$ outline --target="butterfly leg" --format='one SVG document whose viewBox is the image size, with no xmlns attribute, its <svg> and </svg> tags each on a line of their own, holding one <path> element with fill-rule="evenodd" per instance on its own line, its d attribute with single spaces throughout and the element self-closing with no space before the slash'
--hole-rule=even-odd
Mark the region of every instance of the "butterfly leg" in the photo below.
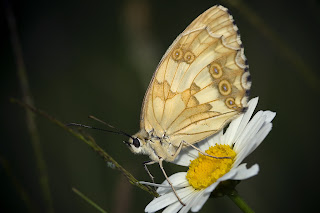
<svg viewBox="0 0 320 213">
<path fill-rule="evenodd" d="M 180 202 L 184 207 L 185 205 L 179 197 L 171 182 L 168 177 L 163 167 L 162 161 L 163 163 L 163 158 L 160 158 L 159 156 L 159 165 L 165 177 L 172 189 L 179 202 Z"/>
<path fill-rule="evenodd" d="M 150 177 L 153 183 L 156 183 L 154 181 L 154 177 L 150 172 L 147 166 L 147 165 L 151 165 L 158 162 L 155 161 L 147 161 L 143 163 L 143 165 L 146 171 Z"/>
<path fill-rule="evenodd" d="M 181 142 L 178 148 L 174 154 L 172 155 L 168 155 L 166 160 L 170 162 L 175 160 L 178 155 L 180 152 L 184 144 L 184 143 Z"/>
<path fill-rule="evenodd" d="M 192 144 L 189 143 L 183 140 L 181 143 L 183 143 L 189 146 L 190 146 L 195 149 L 200 153 L 203 155 L 217 159 L 230 159 L 230 157 L 218 157 L 210 155 L 204 152 L 197 147 Z"/>
</svg>

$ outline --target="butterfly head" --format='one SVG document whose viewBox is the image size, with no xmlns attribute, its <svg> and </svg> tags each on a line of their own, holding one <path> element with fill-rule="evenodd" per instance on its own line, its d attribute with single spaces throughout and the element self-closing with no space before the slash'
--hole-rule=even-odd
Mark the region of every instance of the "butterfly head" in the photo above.
<svg viewBox="0 0 320 213">
<path fill-rule="evenodd" d="M 125 142 L 129 147 L 129 148 L 133 153 L 140 154 L 145 154 L 145 151 L 144 151 L 146 144 L 145 139 L 147 135 L 144 135 L 140 130 L 139 132 L 129 137 L 129 140 L 126 142 Z"/>
<path fill-rule="evenodd" d="M 144 140 L 139 138 L 135 136 L 131 136 L 133 137 L 130 137 L 128 142 L 125 143 L 129 146 L 129 149 L 134 153 L 138 153 L 136 154 L 142 153 L 143 147 L 145 143 Z"/>
<path fill-rule="evenodd" d="M 142 154 L 149 155 L 149 157 L 153 160 L 157 161 L 160 158 L 156 154 L 153 147 L 150 145 L 150 141 L 148 138 L 148 134 L 144 131 L 139 131 L 139 132 L 131 136 L 127 142 L 125 142 L 129 147 L 129 148 L 133 153 L 138 154 Z"/>
</svg>

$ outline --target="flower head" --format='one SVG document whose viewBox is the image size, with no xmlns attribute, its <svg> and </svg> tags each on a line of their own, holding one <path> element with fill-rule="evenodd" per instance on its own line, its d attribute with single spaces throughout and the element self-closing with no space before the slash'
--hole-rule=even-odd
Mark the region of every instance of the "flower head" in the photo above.
<svg viewBox="0 0 320 213">
<path fill-rule="evenodd" d="M 244 163 L 240 164 L 251 152 L 255 150 L 272 129 L 272 121 L 276 113 L 269 111 L 260 111 L 256 113 L 254 117 L 250 120 L 254 110 L 258 102 L 258 97 L 249 101 L 247 111 L 231 122 L 225 133 L 222 131 L 196 144 L 200 150 L 212 156 L 221 157 L 229 157 L 224 159 L 217 159 L 200 154 L 196 149 L 190 147 L 184 148 L 173 163 L 180 165 L 189 167 L 188 172 L 179 172 L 169 177 L 180 198 L 186 205 L 184 206 L 180 203 L 169 185 L 167 180 L 162 183 L 157 190 L 160 196 L 149 203 L 144 210 L 147 212 L 155 212 L 161 209 L 165 208 L 164 212 L 188 212 L 191 208 L 191 211 L 196 212 L 200 210 L 209 197 L 211 193 L 222 181 L 231 180 L 242 180 L 257 175 L 260 167 L 256 164 L 248 169 Z"/>
</svg>

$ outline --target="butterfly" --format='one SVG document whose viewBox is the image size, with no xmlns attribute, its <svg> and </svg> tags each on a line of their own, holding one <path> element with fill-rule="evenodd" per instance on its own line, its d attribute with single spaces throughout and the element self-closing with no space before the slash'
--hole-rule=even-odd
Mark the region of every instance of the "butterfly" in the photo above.
<svg viewBox="0 0 320 213">
<path fill-rule="evenodd" d="M 246 109 L 251 82 L 248 66 L 238 29 L 234 22 L 233 18 L 225 7 L 219 5 L 211 7 L 197 18 L 175 39 L 162 58 L 152 78 L 144 98 L 140 120 L 140 131 L 130 137 L 128 144 L 133 153 L 140 153 L 148 155 L 152 161 L 173 161 L 181 148 L 194 144 L 216 133 Z"/>
<path fill-rule="evenodd" d="M 166 177 L 161 161 L 173 162 L 183 148 L 192 146 L 196 148 L 194 144 L 220 131 L 233 119 L 245 111 L 251 85 L 251 81 L 247 62 L 237 26 L 227 8 L 217 5 L 210 8 L 194 20 L 174 41 L 165 53 L 155 71 L 144 98 L 140 118 L 140 131 L 130 137 L 127 143 L 133 153 L 149 155 L 152 163 L 159 163 Z"/>
</svg>

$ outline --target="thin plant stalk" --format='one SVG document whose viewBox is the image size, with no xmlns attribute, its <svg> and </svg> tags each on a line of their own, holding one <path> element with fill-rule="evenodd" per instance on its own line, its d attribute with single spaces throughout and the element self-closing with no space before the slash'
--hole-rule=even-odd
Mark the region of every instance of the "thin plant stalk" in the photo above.
<svg viewBox="0 0 320 213">
<path fill-rule="evenodd" d="M 152 195 L 153 197 L 157 197 L 159 196 L 156 191 L 152 188 L 151 187 L 140 184 L 138 180 L 129 172 L 126 170 L 115 160 L 106 152 L 94 141 L 92 137 L 85 136 L 82 134 L 78 132 L 74 131 L 74 130 L 58 120 L 54 118 L 45 112 L 41 110 L 37 109 L 18 100 L 12 98 L 10 102 L 15 103 L 41 116 L 47 119 L 56 125 L 62 128 L 70 133 L 84 142 L 88 145 L 103 158 L 103 160 L 107 162 L 109 167 L 113 169 L 115 169 L 119 171 L 127 178 L 129 182 L 135 186 L 136 186 Z"/>
<path fill-rule="evenodd" d="M 45 208 L 47 213 L 52 213 L 54 212 L 52 199 L 49 184 L 49 180 L 46 163 L 43 154 L 38 131 L 33 112 L 29 110 L 26 110 L 26 120 L 28 131 L 30 135 L 33 149 L 35 156 L 37 167 L 39 174 L 39 180 L 43 198 L 45 203 Z M 11 40 L 12 46 L 17 68 L 17 73 L 21 89 L 24 102 L 31 106 L 34 106 L 34 102 L 32 96 L 29 86 L 25 65 L 23 57 L 22 49 L 17 29 L 16 21 L 11 7 L 8 1 L 5 1 L 6 13 L 9 28 L 11 36 Z"/>
<path fill-rule="evenodd" d="M 74 192 L 87 202 L 100 212 L 103 213 L 107 213 L 107 212 L 94 202 L 78 190 L 76 188 L 72 188 L 73 192 Z"/>
</svg>

